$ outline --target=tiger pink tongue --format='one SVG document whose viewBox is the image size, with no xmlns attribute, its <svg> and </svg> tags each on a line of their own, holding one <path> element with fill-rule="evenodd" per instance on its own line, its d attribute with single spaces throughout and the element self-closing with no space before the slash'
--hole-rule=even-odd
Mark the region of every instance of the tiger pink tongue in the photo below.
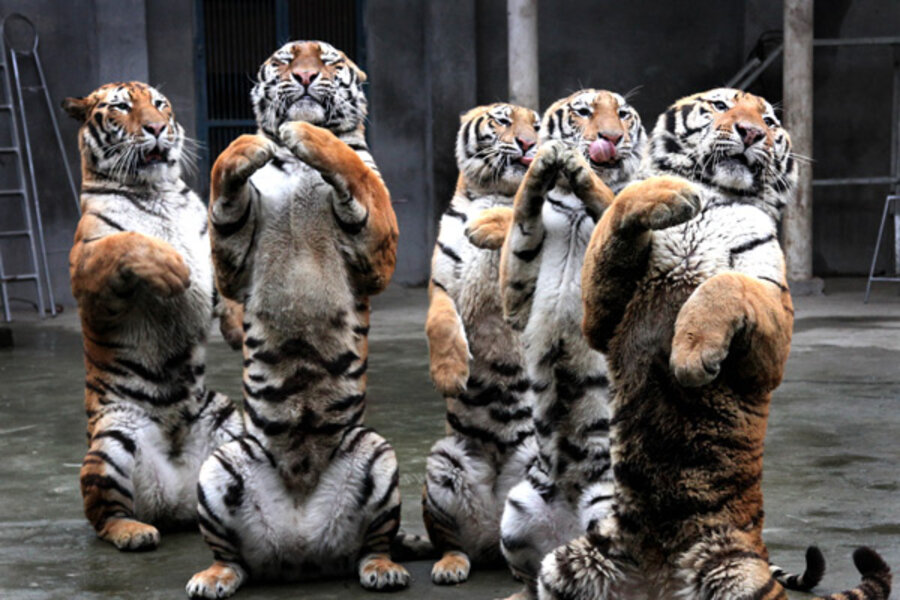
<svg viewBox="0 0 900 600">
<path fill-rule="evenodd" d="M 589 153 L 590 157 L 594 162 L 601 163 L 605 163 L 615 158 L 617 153 L 615 145 L 606 139 L 604 138 L 598 138 L 589 146 Z"/>
</svg>

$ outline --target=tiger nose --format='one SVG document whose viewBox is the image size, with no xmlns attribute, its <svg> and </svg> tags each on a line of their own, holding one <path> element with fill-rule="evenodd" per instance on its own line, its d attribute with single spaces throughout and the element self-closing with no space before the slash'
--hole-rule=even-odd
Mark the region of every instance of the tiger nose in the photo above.
<svg viewBox="0 0 900 600">
<path fill-rule="evenodd" d="M 520 137 L 516 137 L 516 142 L 524 154 L 528 149 L 535 145 L 535 142 L 536 141 Z"/>
<path fill-rule="evenodd" d="M 316 78 L 318 76 L 318 72 L 313 70 L 293 70 L 292 74 L 295 80 L 305 86 L 309 86 Z"/>
<path fill-rule="evenodd" d="M 154 123 L 143 124 L 143 129 L 148 133 L 158 138 L 162 134 L 166 127 L 166 123 L 162 122 L 154 122 Z"/>
<path fill-rule="evenodd" d="M 617 144 L 622 138 L 624 134 L 622 131 L 602 130 L 598 132 L 598 138 L 602 138 L 607 140 L 613 144 Z"/>
<path fill-rule="evenodd" d="M 737 122 L 734 126 L 736 132 L 741 138 L 746 146 L 749 146 L 765 136 L 765 131 L 761 128 L 752 124 L 744 122 Z"/>
</svg>

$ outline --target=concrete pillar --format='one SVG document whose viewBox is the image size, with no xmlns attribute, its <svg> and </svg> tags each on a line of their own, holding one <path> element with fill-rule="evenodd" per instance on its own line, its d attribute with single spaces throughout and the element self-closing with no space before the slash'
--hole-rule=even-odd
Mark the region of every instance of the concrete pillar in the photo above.
<svg viewBox="0 0 900 600">
<path fill-rule="evenodd" d="M 537 110 L 541 109 L 539 103 L 538 31 L 537 15 L 538 11 L 538 0 L 507 0 L 509 84 L 510 102 Z"/>
<path fill-rule="evenodd" d="M 784 123 L 792 137 L 794 153 L 811 158 L 813 150 L 813 0 L 784 0 L 784 63 L 783 74 L 784 104 Z M 821 291 L 821 283 L 809 285 L 812 280 L 812 211 L 813 207 L 812 166 L 808 161 L 798 162 L 799 178 L 795 200 L 786 207 L 783 229 L 788 278 L 795 293 L 816 293 Z"/>
</svg>

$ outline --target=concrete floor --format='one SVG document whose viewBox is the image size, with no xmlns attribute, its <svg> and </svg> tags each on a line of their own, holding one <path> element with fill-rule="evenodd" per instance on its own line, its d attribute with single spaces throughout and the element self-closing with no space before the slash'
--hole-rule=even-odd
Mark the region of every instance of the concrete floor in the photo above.
<svg viewBox="0 0 900 600">
<path fill-rule="evenodd" d="M 869 305 L 863 305 L 860 282 L 828 281 L 825 297 L 795 299 L 798 313 L 786 379 L 773 398 L 765 461 L 766 537 L 775 561 L 791 569 L 801 568 L 803 548 L 816 542 L 827 556 L 828 570 L 820 591 L 834 591 L 859 581 L 849 556 L 854 546 L 865 543 L 879 549 L 890 564 L 900 566 L 900 367 L 900 298 L 894 285 L 881 285 Z M 37 322 L 22 313 L 13 327 L 15 348 L 0 351 L 0 539 L 0 598 L 20 599 L 71 598 L 180 598 L 189 576 L 208 565 L 212 557 L 197 533 L 168 534 L 156 552 L 127 555 L 96 539 L 82 514 L 77 472 L 85 450 L 82 390 L 83 369 L 77 316 L 70 310 L 56 319 Z M 426 299 L 424 291 L 393 288 L 376 300 L 371 339 L 369 423 L 394 444 L 401 462 L 404 529 L 422 534 L 419 503 L 426 452 L 442 433 L 443 402 L 432 389 L 427 377 L 427 349 L 423 333 Z M 504 570 L 475 571 L 470 581 L 459 588 L 438 588 L 429 581 L 430 562 L 409 563 L 414 581 L 399 597 L 488 599 L 507 595 L 518 588 Z M 279 586 L 252 585 L 241 589 L 237 598 L 372 598 L 352 579 L 341 581 Z M 239 398 L 240 358 L 216 338 L 209 351 L 209 385 Z"/>
</svg>

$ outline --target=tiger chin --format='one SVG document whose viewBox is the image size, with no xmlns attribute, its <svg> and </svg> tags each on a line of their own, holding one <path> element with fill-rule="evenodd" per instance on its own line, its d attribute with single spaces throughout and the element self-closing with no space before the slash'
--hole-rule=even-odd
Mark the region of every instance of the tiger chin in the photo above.
<svg viewBox="0 0 900 600">
<path fill-rule="evenodd" d="M 366 102 L 362 87 L 366 75 L 341 52 L 325 42 L 305 41 L 285 44 L 261 65 L 251 98 L 260 132 L 237 138 L 216 160 L 212 170 L 209 215 L 216 280 L 224 296 L 243 305 L 244 398 L 246 434 L 218 448 L 202 466 L 198 488 L 200 528 L 216 562 L 193 576 L 185 587 L 191 597 L 219 598 L 231 595 L 247 580 L 299 580 L 356 573 L 362 587 L 378 591 L 407 587 L 410 573 L 391 560 L 390 548 L 400 524 L 400 497 L 396 454 L 390 444 L 362 423 L 365 406 L 370 296 L 384 290 L 394 272 L 398 229 L 387 189 L 368 150 L 364 133 Z"/>
<path fill-rule="evenodd" d="M 139 82 L 106 84 L 84 98 L 68 98 L 62 105 L 81 125 L 78 135 L 82 166 L 81 214 L 70 255 L 70 276 L 81 319 L 85 362 L 85 401 L 88 447 L 79 476 L 86 515 L 100 537 L 122 550 L 150 550 L 159 544 L 159 528 L 182 528 L 196 525 L 196 484 L 201 463 L 217 446 L 243 431 L 234 403 L 204 386 L 205 346 L 213 315 L 224 316 L 225 309 L 214 290 L 205 207 L 180 178 L 185 139 L 169 101 L 154 88 Z M 222 320 L 225 334 L 233 331 L 227 319 Z"/>
<path fill-rule="evenodd" d="M 443 557 L 432 567 L 432 582 L 445 585 L 466 581 L 472 564 L 503 564 L 500 548 L 500 519 L 504 500 L 510 488 L 521 480 L 532 454 L 533 428 L 529 394 L 530 383 L 525 372 L 519 334 L 504 321 L 498 282 L 500 253 L 496 250 L 481 249 L 491 236 L 505 236 L 505 223 L 500 222 L 501 231 L 492 229 L 494 222 L 481 219 L 482 226 L 470 230 L 467 225 L 482 214 L 499 214 L 513 205 L 514 195 L 535 155 L 540 117 L 535 111 L 504 102 L 473 108 L 462 115 L 456 143 L 456 156 L 460 173 L 454 197 L 443 216 L 433 257 L 426 331 L 429 344 L 431 378 L 446 400 L 448 435 L 434 444 L 427 459 L 422 515 L 431 541 Z"/>
<path fill-rule="evenodd" d="M 615 495 L 612 514 L 586 536 L 554 550 L 543 560 L 539 583 L 539 598 L 581 600 L 625 597 L 730 599 L 734 598 L 787 599 L 785 587 L 813 587 L 824 568 L 820 553 L 812 552 L 812 576 L 785 578 L 778 568 L 770 568 L 763 538 L 762 455 L 771 393 L 780 383 L 790 348 L 793 310 L 776 229 L 783 207 L 791 200 L 796 178 L 789 137 L 765 99 L 733 89 L 716 89 L 679 100 L 660 116 L 653 132 L 645 179 L 624 188 L 604 215 L 592 237 L 583 272 L 584 333 L 591 346 L 606 353 L 616 392 L 611 404 Z M 863 578 L 859 588 L 826 598 L 887 599 L 892 577 L 883 559 L 870 548 L 859 548 L 853 559 Z"/>
<path fill-rule="evenodd" d="M 514 597 L 534 597 L 541 558 L 551 549 L 579 535 L 608 513 L 613 491 L 609 451 L 608 377 L 604 356 L 587 345 L 581 332 L 581 267 L 591 233 L 617 191 L 636 173 L 647 139 L 638 114 L 620 94 L 587 88 L 555 102 L 543 113 L 539 149 L 516 194 L 511 220 L 501 248 L 500 283 L 504 317 L 513 329 L 521 332 L 526 375 L 531 384 L 536 453 L 523 478 L 508 493 L 501 520 L 501 549 L 513 574 L 525 583 L 525 589 Z"/>
</svg>

